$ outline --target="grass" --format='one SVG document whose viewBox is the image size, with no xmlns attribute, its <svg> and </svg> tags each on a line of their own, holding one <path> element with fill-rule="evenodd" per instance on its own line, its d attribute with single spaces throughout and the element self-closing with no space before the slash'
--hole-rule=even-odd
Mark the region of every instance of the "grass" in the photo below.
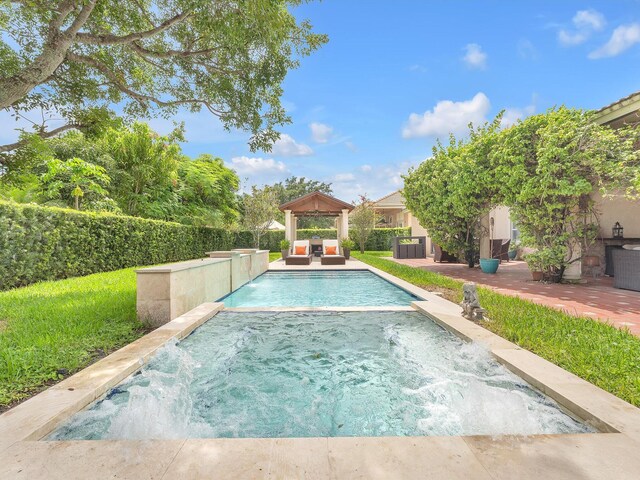
<svg viewBox="0 0 640 480">
<path fill-rule="evenodd" d="M 269 262 L 271 262 L 280 259 L 282 255 L 281 254 L 280 252 L 270 252 L 269 255 Z"/>
<path fill-rule="evenodd" d="M 129 343 L 145 333 L 145 329 L 136 317 L 136 290 L 134 268 L 57 281 L 43 282 L 26 287 L 0 293 L 0 411 L 38 391 L 43 387 L 77 371 L 108 353 Z"/>
<path fill-rule="evenodd" d="M 519 298 L 505 295 L 480 287 L 479 292 L 482 306 L 488 311 L 487 316 L 492 320 L 483 323 L 484 327 L 613 394 L 635 405 L 640 407 L 640 339 L 627 331 L 584 317 L 575 317 L 554 309 Z M 460 302 L 462 297 L 462 282 L 437 273 L 395 263 L 379 257 L 390 256 L 390 252 L 367 252 L 360 254 L 356 252 L 354 256 L 368 264 L 428 290 L 438 290 L 451 301 Z"/>
</svg>

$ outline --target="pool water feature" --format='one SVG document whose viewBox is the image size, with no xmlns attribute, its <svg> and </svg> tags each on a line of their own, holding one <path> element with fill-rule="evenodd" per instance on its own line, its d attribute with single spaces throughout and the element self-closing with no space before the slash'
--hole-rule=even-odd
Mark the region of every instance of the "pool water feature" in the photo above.
<svg viewBox="0 0 640 480">
<path fill-rule="evenodd" d="M 93 439 L 153 439 L 176 438 L 479 435 L 578 433 L 593 431 L 590 427 L 570 417 L 553 402 L 495 361 L 484 347 L 462 341 L 419 312 L 221 312 L 179 343 L 165 346 L 141 371 L 130 377 L 89 408 L 77 414 L 50 435 L 50 440 Z"/>
<path fill-rule="evenodd" d="M 228 307 L 328 307 L 395 306 L 408 306 L 418 298 L 370 271 L 333 271 L 322 270 L 320 271 L 293 271 L 267 272 L 220 300 Z"/>
</svg>

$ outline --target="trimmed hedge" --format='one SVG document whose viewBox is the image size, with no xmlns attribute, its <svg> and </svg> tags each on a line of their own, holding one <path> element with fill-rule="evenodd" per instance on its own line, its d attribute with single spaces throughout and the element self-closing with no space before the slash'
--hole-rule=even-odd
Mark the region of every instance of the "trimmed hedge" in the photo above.
<svg viewBox="0 0 640 480">
<path fill-rule="evenodd" d="M 231 249 L 235 240 L 234 234 L 222 229 L 186 226 L 181 224 L 103 213 L 79 212 L 65 209 L 0 202 L 0 290 L 27 285 L 38 281 L 52 280 L 120 269 L 133 266 L 179 261 L 203 256 L 205 251 Z"/>
<path fill-rule="evenodd" d="M 67 209 L 10 203 L 0 201 L 0 290 L 23 286 L 39 281 L 60 279 L 116 270 L 129 267 L 172 262 L 202 257 L 206 251 L 253 247 L 253 241 L 250 232 L 234 232 L 223 229 L 190 226 L 174 223 L 106 213 L 82 212 Z M 366 245 L 366 250 L 390 250 L 394 235 L 409 235 L 409 228 L 386 229 L 374 229 Z M 261 238 L 261 248 L 276 252 L 280 251 L 279 242 L 284 239 L 284 231 L 269 231 Z M 297 231 L 298 238 L 307 239 L 316 236 L 327 239 L 336 238 L 336 229 L 302 229 Z"/>
<path fill-rule="evenodd" d="M 378 228 L 373 231 L 367 241 L 365 246 L 365 250 L 378 251 L 385 250 L 391 250 L 394 236 L 406 236 L 410 235 L 410 227 L 404 228 Z M 270 231 L 261 237 L 260 248 L 269 250 L 273 252 L 280 252 L 279 242 L 284 239 L 284 231 Z M 315 235 L 323 239 L 335 239 L 337 235 L 336 229 L 299 229 L 297 232 L 297 239 L 309 239 Z M 236 248 L 249 248 L 253 246 L 253 238 L 249 232 L 238 232 L 236 235 Z"/>
</svg>

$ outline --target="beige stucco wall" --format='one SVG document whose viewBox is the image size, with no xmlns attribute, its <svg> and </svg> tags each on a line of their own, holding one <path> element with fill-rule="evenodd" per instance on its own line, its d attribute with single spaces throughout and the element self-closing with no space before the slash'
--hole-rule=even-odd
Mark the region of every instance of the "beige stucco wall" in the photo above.
<svg viewBox="0 0 640 480">
<path fill-rule="evenodd" d="M 176 318 L 204 302 L 212 302 L 226 295 L 267 270 L 269 251 L 250 251 L 210 252 L 212 257 L 146 268 L 137 270 L 137 314 L 139 319 L 153 326 L 160 326 Z"/>
<path fill-rule="evenodd" d="M 624 228 L 624 237 L 629 238 L 640 238 L 640 201 L 635 201 L 627 199 L 622 194 L 618 193 L 611 197 L 610 196 L 604 197 L 598 191 L 592 197 L 596 204 L 596 208 L 599 213 L 599 217 L 600 229 L 599 236 L 603 238 L 612 238 L 612 226 L 618 221 Z"/>
<path fill-rule="evenodd" d="M 490 217 L 494 217 L 493 239 L 511 239 L 511 228 L 510 211 L 508 207 L 504 206 L 500 206 L 495 208 L 490 211 Z"/>
</svg>

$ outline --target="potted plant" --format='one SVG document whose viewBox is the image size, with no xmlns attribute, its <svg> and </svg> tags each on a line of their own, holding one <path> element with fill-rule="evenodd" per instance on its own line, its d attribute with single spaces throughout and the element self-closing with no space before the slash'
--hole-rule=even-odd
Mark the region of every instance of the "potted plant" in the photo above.
<svg viewBox="0 0 640 480">
<path fill-rule="evenodd" d="M 290 245 L 290 241 L 285 239 L 280 241 L 280 244 L 282 259 L 286 259 L 288 257 Z"/>
<path fill-rule="evenodd" d="M 540 252 L 533 252 L 526 255 L 525 260 L 531 272 L 533 281 L 541 281 L 543 278 L 543 261 L 542 256 Z"/>
<path fill-rule="evenodd" d="M 341 241 L 341 245 L 345 259 L 349 259 L 350 257 L 350 252 L 355 246 L 355 242 L 348 238 L 346 238 Z"/>
<path fill-rule="evenodd" d="M 512 246 L 508 252 L 509 261 L 510 260 L 515 260 L 518 254 L 518 246 L 516 245 Z"/>
<path fill-rule="evenodd" d="M 491 251 L 491 258 L 480 258 L 480 266 L 483 273 L 495 274 L 497 271 L 500 263 L 500 259 L 493 258 L 493 251 Z M 490 250 L 492 250 L 493 240 L 493 235 L 494 219 L 492 216 L 490 219 L 490 233 L 489 240 Z"/>
</svg>

